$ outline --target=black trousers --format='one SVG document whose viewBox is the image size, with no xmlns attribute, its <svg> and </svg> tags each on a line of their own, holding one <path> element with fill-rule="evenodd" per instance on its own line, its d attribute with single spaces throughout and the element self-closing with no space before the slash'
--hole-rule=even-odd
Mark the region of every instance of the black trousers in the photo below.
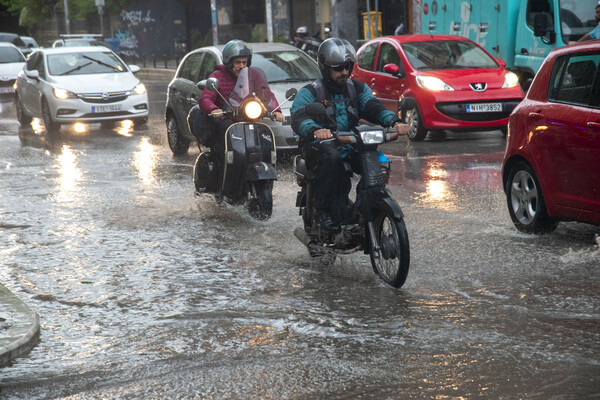
<svg viewBox="0 0 600 400">
<path fill-rule="evenodd" d="M 348 196 L 351 189 L 351 180 L 345 171 L 344 160 L 349 161 L 353 171 L 360 174 L 360 163 L 358 157 L 353 157 L 352 153 L 344 159 L 334 145 L 327 142 L 317 142 L 302 145 L 302 151 L 309 168 L 314 171 L 315 209 L 325 210 L 335 219 L 339 222 L 342 222 L 347 214 L 347 210 L 350 202 Z"/>
<path fill-rule="evenodd" d="M 214 118 L 213 121 L 214 130 L 216 137 L 211 150 L 212 157 L 216 160 L 217 168 L 217 182 L 219 190 L 220 190 L 223 177 L 222 175 L 224 170 L 225 160 L 225 134 L 227 129 L 235 122 L 229 119 L 223 119 L 223 120 Z"/>
</svg>

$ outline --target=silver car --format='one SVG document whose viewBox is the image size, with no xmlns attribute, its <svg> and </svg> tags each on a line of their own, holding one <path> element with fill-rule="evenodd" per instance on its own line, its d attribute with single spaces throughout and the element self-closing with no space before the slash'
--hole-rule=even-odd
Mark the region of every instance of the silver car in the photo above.
<svg viewBox="0 0 600 400">
<path fill-rule="evenodd" d="M 317 63 L 304 52 L 291 45 L 279 43 L 248 43 L 253 52 L 252 61 L 252 67 L 260 68 L 265 72 L 270 88 L 275 95 L 287 120 L 283 124 L 265 119 L 264 122 L 273 130 L 276 140 L 276 147 L 277 151 L 297 149 L 297 139 L 291 128 L 290 115 L 291 101 L 284 104 L 286 91 L 291 87 L 299 89 L 321 77 Z M 224 45 L 199 48 L 189 53 L 183 58 L 177 69 L 175 77 L 169 84 L 165 115 L 169 145 L 174 154 L 186 153 L 190 143 L 197 141 L 187 125 L 187 117 L 190 109 L 198 103 L 200 97 L 207 78 L 214 71 L 217 64 L 222 64 L 222 50 Z"/>
<path fill-rule="evenodd" d="M 18 73 L 23 69 L 26 59 L 18 48 L 10 43 L 0 42 L 0 112 L 10 108 L 12 105 L 14 97 L 14 84 Z"/>
<path fill-rule="evenodd" d="M 79 47 L 43 48 L 32 53 L 28 58 L 24 68 L 17 77 L 15 99 L 17 117 L 22 126 L 31 123 L 32 116 L 42 118 L 48 132 L 57 131 L 61 124 L 68 124 L 78 122 L 103 122 L 125 120 L 131 120 L 136 124 L 145 124 L 148 117 L 148 97 L 145 87 L 133 73 L 140 69 L 136 66 L 127 66 L 112 50 L 98 46 L 96 47 Z"/>
</svg>

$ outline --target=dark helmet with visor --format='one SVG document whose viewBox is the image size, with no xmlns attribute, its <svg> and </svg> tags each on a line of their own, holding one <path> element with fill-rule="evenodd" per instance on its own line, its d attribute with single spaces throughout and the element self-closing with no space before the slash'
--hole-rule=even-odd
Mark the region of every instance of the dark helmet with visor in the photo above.
<svg viewBox="0 0 600 400">
<path fill-rule="evenodd" d="M 329 38 L 324 40 L 319 47 L 317 55 L 317 61 L 323 77 L 327 77 L 329 74 L 329 68 L 333 68 L 335 70 L 340 70 L 345 67 L 347 67 L 350 74 L 356 61 L 356 52 L 354 48 L 347 40 L 339 38 Z"/>
<path fill-rule="evenodd" d="M 247 66 L 249 67 L 251 64 L 252 55 L 252 51 L 248 44 L 241 40 L 234 39 L 228 42 L 224 47 L 222 52 L 223 62 L 225 66 L 229 69 L 233 69 L 233 58 L 238 57 L 248 57 L 248 61 Z"/>
</svg>

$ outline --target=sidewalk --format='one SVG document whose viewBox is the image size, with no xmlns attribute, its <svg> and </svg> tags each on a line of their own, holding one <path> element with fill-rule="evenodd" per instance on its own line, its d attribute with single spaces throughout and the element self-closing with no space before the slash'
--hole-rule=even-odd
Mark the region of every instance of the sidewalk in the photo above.
<svg viewBox="0 0 600 400">
<path fill-rule="evenodd" d="M 39 318 L 37 314 L 19 298 L 8 289 L 4 285 L 0 284 L 0 367 L 7 365 L 13 360 L 28 353 L 38 342 L 40 334 L 40 327 Z"/>
</svg>

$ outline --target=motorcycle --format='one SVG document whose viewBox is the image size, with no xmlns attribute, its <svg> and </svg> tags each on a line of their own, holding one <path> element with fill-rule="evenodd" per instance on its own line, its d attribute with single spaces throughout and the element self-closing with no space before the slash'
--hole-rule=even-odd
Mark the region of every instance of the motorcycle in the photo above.
<svg viewBox="0 0 600 400">
<path fill-rule="evenodd" d="M 322 41 L 320 37 L 320 30 L 311 36 L 308 35 L 308 31 L 306 27 L 301 27 L 297 29 L 296 34 L 293 41 L 289 42 L 294 46 L 302 50 L 312 57 L 316 59 L 319 47 Z M 328 38 L 330 35 L 330 29 L 326 27 L 325 30 L 325 34 Z"/>
<path fill-rule="evenodd" d="M 359 153 L 361 178 L 357 186 L 355 202 L 349 202 L 340 233 L 331 233 L 321 228 L 315 220 L 314 172 L 309 169 L 301 155 L 296 156 L 294 160 L 294 170 L 300 190 L 297 195 L 296 206 L 303 221 L 303 228 L 297 227 L 293 233 L 308 249 L 311 256 L 321 256 L 327 253 L 332 254 L 334 260 L 336 254 L 350 254 L 360 250 L 369 255 L 373 270 L 381 279 L 393 287 L 400 288 L 407 278 L 410 261 L 409 241 L 402 210 L 386 188 L 387 181 L 389 177 L 391 161 L 376 149 L 379 144 L 398 139 L 397 131 L 386 132 L 382 129 L 365 128 L 361 127 L 349 132 L 331 132 L 337 144 L 350 144 Z M 327 118 L 324 105 L 320 103 L 310 103 L 305 108 L 308 115 L 320 118 Z M 353 174 L 351 166 L 345 161 L 345 169 L 350 178 Z"/>
<path fill-rule="evenodd" d="M 277 159 L 274 134 L 267 124 L 258 121 L 265 116 L 274 119 L 273 113 L 276 109 L 273 97 L 269 98 L 265 95 L 268 83 L 261 69 L 252 68 L 259 72 L 262 82 L 253 86 L 259 88 L 258 93 L 251 90 L 250 67 L 241 71 L 234 90 L 227 100 L 219 91 L 219 81 L 214 78 L 208 78 L 205 89 L 217 92 L 225 102 L 225 112 L 210 115 L 214 117 L 224 116 L 235 121 L 225 132 L 224 163 L 219 174 L 217 155 L 214 151 L 202 152 L 195 162 L 193 177 L 196 198 L 212 194 L 218 202 L 224 201 L 230 204 L 242 204 L 247 208 L 251 216 L 260 220 L 270 219 L 273 203 L 272 198 L 273 182 L 278 179 L 275 167 Z M 203 112 L 195 105 L 187 116 L 191 132 L 195 132 L 193 124 L 196 113 Z M 286 102 L 294 98 L 297 90 L 293 88 L 286 91 Z"/>
</svg>

